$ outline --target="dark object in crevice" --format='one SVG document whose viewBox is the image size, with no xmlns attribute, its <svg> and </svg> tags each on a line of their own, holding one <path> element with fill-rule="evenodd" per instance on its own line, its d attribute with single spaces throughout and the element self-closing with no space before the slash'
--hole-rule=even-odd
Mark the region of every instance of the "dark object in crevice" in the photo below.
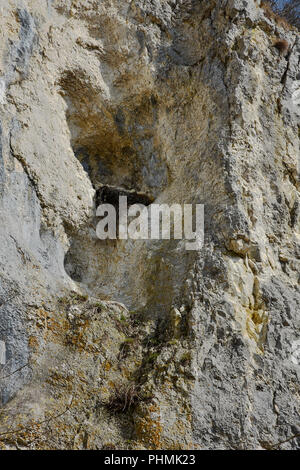
<svg viewBox="0 0 300 470">
<path fill-rule="evenodd" d="M 102 186 L 96 190 L 96 197 L 95 202 L 97 207 L 101 204 L 107 203 L 113 205 L 117 210 L 119 206 L 119 196 L 127 196 L 127 203 L 128 207 L 134 204 L 141 204 L 147 206 L 151 204 L 154 200 L 154 198 L 144 193 L 141 193 L 134 190 L 128 190 L 111 186 L 106 185 Z"/>
<path fill-rule="evenodd" d="M 274 47 L 282 54 L 284 54 L 288 52 L 289 48 L 289 44 L 287 40 L 283 39 L 278 39 L 274 42 L 273 47 Z"/>
<path fill-rule="evenodd" d="M 110 412 L 114 414 L 121 413 L 125 413 L 135 407 L 138 403 L 142 401 L 143 399 L 140 394 L 140 386 L 133 384 L 126 385 L 122 385 L 118 384 L 119 385 L 115 385 L 114 390 L 109 399 L 107 403 L 101 403 L 101 405 L 106 407 Z"/>
</svg>

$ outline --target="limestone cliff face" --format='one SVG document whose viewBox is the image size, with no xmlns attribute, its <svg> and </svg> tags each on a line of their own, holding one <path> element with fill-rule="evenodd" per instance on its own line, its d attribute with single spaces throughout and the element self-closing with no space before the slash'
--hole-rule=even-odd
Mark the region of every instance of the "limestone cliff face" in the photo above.
<svg viewBox="0 0 300 470">
<path fill-rule="evenodd" d="M 286 440 L 281 449 L 299 448 L 300 340 L 299 332 L 300 202 L 299 195 L 300 51 L 299 33 L 267 18 L 256 0 L 73 0 L 0 0 L 0 215 L 0 369 L 0 446 L 4 449 L 266 449 Z M 104 184 L 140 192 L 161 203 L 201 203 L 205 205 L 205 244 L 199 252 L 186 251 L 181 241 L 98 241 L 95 232 L 96 192 Z M 290 51 L 283 55 L 273 46 L 276 39 L 287 39 Z"/>
</svg>

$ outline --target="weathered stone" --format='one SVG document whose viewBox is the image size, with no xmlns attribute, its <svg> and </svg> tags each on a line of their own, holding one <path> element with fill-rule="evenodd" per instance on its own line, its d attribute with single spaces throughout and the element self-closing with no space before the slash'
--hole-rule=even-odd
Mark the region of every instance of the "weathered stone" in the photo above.
<svg viewBox="0 0 300 470">
<path fill-rule="evenodd" d="M 258 0 L 185 1 L 47 0 L 1 2 L 0 33 L 0 253 L 0 446 L 7 449 L 264 449 L 282 443 L 283 449 L 299 449 L 299 385 L 300 231 L 299 200 L 300 48 L 299 33 L 266 17 Z M 96 207 L 99 197 L 114 198 L 120 193 L 130 195 L 133 202 L 200 203 L 205 205 L 205 244 L 199 252 L 188 252 L 179 240 L 100 241 L 96 236 Z M 276 38 L 285 39 L 291 47 L 285 55 L 272 46 Z"/>
</svg>

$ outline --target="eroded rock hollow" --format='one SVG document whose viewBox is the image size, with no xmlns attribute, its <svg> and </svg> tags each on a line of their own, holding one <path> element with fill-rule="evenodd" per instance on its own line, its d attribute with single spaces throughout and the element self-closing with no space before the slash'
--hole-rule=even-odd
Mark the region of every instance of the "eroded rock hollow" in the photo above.
<svg viewBox="0 0 300 470">
<path fill-rule="evenodd" d="M 299 199 L 300 43 L 298 30 L 267 15 L 260 1 L 250 0 L 73 0 L 0 0 L 0 406 L 0 449 L 242 449 L 299 448 L 300 345 L 299 324 L 300 210 Z M 114 202 L 119 194 L 128 194 L 133 203 L 205 204 L 205 242 L 199 251 L 187 251 L 182 240 L 98 240 L 95 229 L 98 200 Z M 277 46 L 284 39 L 288 47 Z"/>
</svg>

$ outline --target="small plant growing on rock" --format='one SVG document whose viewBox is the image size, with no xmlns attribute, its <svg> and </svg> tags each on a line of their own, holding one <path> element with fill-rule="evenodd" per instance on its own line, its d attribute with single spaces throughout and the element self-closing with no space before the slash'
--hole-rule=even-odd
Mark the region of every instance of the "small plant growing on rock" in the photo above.
<svg viewBox="0 0 300 470">
<path fill-rule="evenodd" d="M 122 385 L 116 386 L 108 401 L 105 405 L 106 408 L 113 413 L 124 413 L 128 411 L 138 404 L 142 399 L 140 392 L 140 387 L 135 384 L 128 385 Z"/>
<path fill-rule="evenodd" d="M 118 358 L 120 360 L 121 360 L 125 359 L 134 348 L 136 346 L 137 340 L 135 337 L 127 337 L 124 342 L 121 344 L 119 353 Z"/>
<path fill-rule="evenodd" d="M 182 356 L 180 360 L 181 364 L 183 364 L 185 366 L 189 364 L 191 360 L 191 353 L 189 352 L 185 352 Z"/>
</svg>

